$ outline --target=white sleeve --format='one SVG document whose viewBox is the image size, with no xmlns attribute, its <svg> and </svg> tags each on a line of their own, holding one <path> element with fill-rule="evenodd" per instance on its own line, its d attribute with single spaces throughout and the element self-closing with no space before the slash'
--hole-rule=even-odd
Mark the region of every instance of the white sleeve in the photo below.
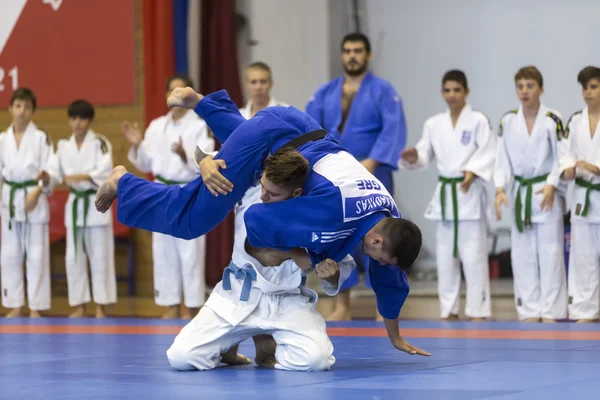
<svg viewBox="0 0 600 400">
<path fill-rule="evenodd" d="M 429 120 L 425 122 L 423 129 L 423 134 L 421 138 L 415 146 L 418 154 L 418 159 L 413 165 L 400 158 L 399 167 L 404 169 L 416 171 L 427 169 L 435 157 L 435 155 L 431 141 L 431 136 L 433 128 L 433 122 Z"/>
<path fill-rule="evenodd" d="M 98 154 L 96 156 L 98 161 L 93 170 L 89 174 L 90 177 L 94 184 L 100 187 L 108 177 L 112 171 L 113 167 L 112 150 L 112 146 L 110 142 L 106 139 L 102 138 L 97 138 L 98 141 L 96 150 Z"/>
<path fill-rule="evenodd" d="M 573 152 L 572 147 L 572 143 L 573 121 L 573 117 L 571 117 L 567 125 L 562 139 L 557 143 L 559 158 L 559 174 L 562 174 L 566 169 L 570 168 L 575 167 L 577 160 Z"/>
<path fill-rule="evenodd" d="M 215 146 L 215 142 L 213 138 L 209 136 L 207 124 L 203 121 L 201 121 L 197 124 L 193 124 L 184 135 L 183 143 L 185 152 L 186 152 L 187 166 L 190 170 L 197 171 L 196 150 L 198 148 L 204 153 L 213 151 Z M 199 161 L 205 157 L 201 157 Z"/>
<path fill-rule="evenodd" d="M 562 121 L 560 119 L 560 115 L 558 115 L 559 120 L 558 122 L 554 121 L 555 127 L 555 131 L 550 135 L 550 139 L 552 156 L 552 168 L 546 180 L 546 183 L 555 187 L 555 188 L 559 188 L 561 171 L 560 168 L 560 156 L 559 152 L 558 145 L 563 139 L 564 134 L 563 125 Z"/>
<path fill-rule="evenodd" d="M 470 158 L 465 168 L 466 171 L 470 171 L 487 182 L 490 182 L 493 176 L 495 155 L 496 151 L 496 137 L 491 128 L 486 117 L 480 121 L 475 130 L 475 142 L 477 149 Z"/>
<path fill-rule="evenodd" d="M 43 144 L 41 145 L 40 158 L 40 171 L 47 171 L 49 162 L 50 162 L 55 154 L 53 144 L 49 136 L 46 134 Z M 52 178 L 49 186 L 44 187 L 40 180 L 39 185 L 45 194 L 49 195 L 53 190 L 55 182 L 52 182 Z"/>
<path fill-rule="evenodd" d="M 501 120 L 497 140 L 494 173 L 494 184 L 496 188 L 502 188 L 506 193 L 512 183 L 512 168 L 504 140 L 503 135 L 503 120 Z"/>
<path fill-rule="evenodd" d="M 352 272 L 352 270 L 356 268 L 356 264 L 353 258 L 348 254 L 343 260 L 338 263 L 340 275 L 338 280 L 337 285 L 332 284 L 325 280 L 321 279 L 321 286 L 325 293 L 330 296 L 334 296 L 338 294 L 340 288 L 343 284 L 349 277 Z"/>
</svg>

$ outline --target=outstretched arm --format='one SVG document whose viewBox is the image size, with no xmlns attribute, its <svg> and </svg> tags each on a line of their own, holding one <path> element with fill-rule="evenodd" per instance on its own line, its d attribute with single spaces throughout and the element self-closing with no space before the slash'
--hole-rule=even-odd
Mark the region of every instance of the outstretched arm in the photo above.
<svg viewBox="0 0 600 400">
<path fill-rule="evenodd" d="M 167 100 L 168 107 L 180 107 L 192 109 L 204 120 L 213 133 L 221 143 L 225 142 L 233 131 L 246 120 L 239 112 L 237 107 L 230 98 L 226 90 L 221 90 L 208 95 L 204 96 L 196 92 L 190 87 L 184 88 L 177 88 L 172 91 Z"/>
</svg>

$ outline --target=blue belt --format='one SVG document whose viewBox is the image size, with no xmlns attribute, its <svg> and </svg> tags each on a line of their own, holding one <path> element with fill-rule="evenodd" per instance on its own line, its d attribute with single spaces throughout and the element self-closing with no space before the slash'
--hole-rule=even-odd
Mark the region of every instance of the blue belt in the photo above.
<svg viewBox="0 0 600 400">
<path fill-rule="evenodd" d="M 230 275 L 233 274 L 236 279 L 241 280 L 243 279 L 243 284 L 241 293 L 240 298 L 241 301 L 248 301 L 253 281 L 256 281 L 257 277 L 256 271 L 248 264 L 241 268 L 231 262 L 229 266 L 224 269 L 222 280 L 222 285 L 223 289 L 228 291 L 231 290 L 231 286 Z"/>
</svg>

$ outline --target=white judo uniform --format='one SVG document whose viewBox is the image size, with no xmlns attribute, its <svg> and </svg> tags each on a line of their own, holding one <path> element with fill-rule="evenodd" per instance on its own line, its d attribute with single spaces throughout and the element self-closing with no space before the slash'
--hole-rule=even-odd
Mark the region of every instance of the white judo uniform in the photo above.
<svg viewBox="0 0 600 400">
<path fill-rule="evenodd" d="M 91 302 L 87 263 L 89 257 L 92 285 L 93 300 L 97 304 L 104 305 L 116 303 L 117 297 L 112 213 L 100 214 L 93 205 L 95 195 L 98 188 L 110 174 L 113 168 L 112 147 L 107 138 L 89 129 L 79 149 L 74 134 L 68 139 L 58 140 L 56 153 L 51 157 L 46 170 L 50 175 L 54 184 L 63 183 L 65 177 L 77 174 L 85 174 L 90 176 L 91 180 L 80 181 L 72 184 L 67 183 L 71 192 L 66 203 L 64 221 L 67 232 L 66 243 L 66 271 L 69 303 L 72 307 Z"/>
<path fill-rule="evenodd" d="M 188 110 L 184 116 L 177 121 L 173 120 L 171 112 L 152 121 L 146 130 L 144 139 L 137 150 L 131 148 L 128 154 L 129 159 L 135 167 L 144 172 L 154 174 L 158 183 L 183 185 L 196 178 L 193 150 L 197 144 L 205 151 L 212 151 L 215 145 L 214 139 L 209 136 L 206 124 L 193 110 Z M 154 232 L 152 236 L 152 246 L 154 269 L 155 303 L 161 306 L 173 306 L 181 303 L 182 299 L 187 308 L 199 308 L 205 302 L 205 256 L 206 240 L 205 235 L 189 241 Z M 187 158 L 186 164 L 170 147 L 181 139 Z"/>
<path fill-rule="evenodd" d="M 571 243 L 568 275 L 569 319 L 598 319 L 600 315 L 600 177 L 582 168 L 576 168 L 576 177 L 571 200 Z M 561 157 L 561 172 L 568 168 L 575 166 L 576 161 L 583 160 L 600 168 L 600 124 L 597 126 L 593 138 L 590 131 L 589 116 L 587 107 L 576 113 L 571 117 L 566 129 L 565 138 L 560 142 L 563 147 Z"/>
<path fill-rule="evenodd" d="M 252 104 L 253 104 L 252 100 L 249 100 L 243 108 L 239 109 L 241 115 L 246 119 L 250 119 L 251 117 Z M 267 107 L 277 106 L 281 106 L 288 107 L 289 105 L 278 100 L 271 96 L 268 103 Z"/>
<path fill-rule="evenodd" d="M 399 164 L 401 168 L 416 170 L 426 169 L 435 160 L 440 175 L 438 184 L 425 213 L 425 218 L 437 221 L 436 236 L 436 255 L 438 274 L 438 284 L 441 318 L 459 314 L 459 307 L 461 276 L 460 260 L 462 264 L 466 283 L 466 299 L 465 314 L 472 318 L 482 318 L 491 316 L 490 282 L 488 262 L 487 234 L 489 206 L 486 183 L 492 179 L 496 144 L 496 138 L 492 132 L 487 117 L 467 104 L 462 110 L 454 128 L 449 111 L 435 115 L 425 122 L 422 137 L 416 145 L 419 160 L 412 165 L 401 159 Z M 459 187 L 464 177 L 463 171 L 472 171 L 476 176 L 468 192 L 464 193 Z"/>
<path fill-rule="evenodd" d="M 302 371 L 315 371 L 328 370 L 334 363 L 333 346 L 327 334 L 324 318 L 316 311 L 317 293 L 303 286 L 303 271 L 291 260 L 286 260 L 279 266 L 265 267 L 245 251 L 246 229 L 243 218 L 248 206 L 260 202 L 261 186 L 257 185 L 249 189 L 236 209 L 236 233 L 231 265 L 224 272 L 223 280 L 216 285 L 205 305 L 194 319 L 182 329 L 167 352 L 167 356 L 172 367 L 181 370 L 208 370 L 217 367 L 221 361 L 221 354 L 248 338 L 261 334 L 271 334 L 277 344 L 275 356 L 278 369 Z M 340 263 L 340 278 L 336 286 L 322 280 L 322 286 L 327 295 L 336 295 L 344 280 L 348 278 L 356 263 L 349 256 Z"/>
<path fill-rule="evenodd" d="M 502 117 L 500 124 L 494 181 L 497 188 L 503 188 L 512 207 L 511 259 L 513 272 L 516 309 L 521 320 L 529 318 L 540 318 L 557 319 L 566 318 L 567 310 L 567 296 L 564 259 L 564 229 L 563 225 L 564 203 L 563 187 L 560 182 L 558 143 L 563 134 L 563 125 L 559 113 L 541 104 L 531 134 L 529 134 L 522 108 L 510 111 Z M 551 211 L 542 211 L 541 206 L 543 194 L 535 194 L 548 184 L 552 185 L 556 188 L 554 205 Z"/>
<path fill-rule="evenodd" d="M 29 308 L 38 311 L 50 309 L 51 302 L 49 232 L 48 228 L 49 216 L 49 208 L 46 191 L 42 193 L 34 210 L 28 213 L 25 212 L 25 195 L 40 183 L 35 180 L 41 170 L 45 169 L 48 161 L 53 153 L 53 146 L 47 134 L 38 129 L 32 121 L 27 127 L 17 148 L 13 127 L 0 134 L 0 171 L 2 182 L 2 194 L 1 223 L 2 227 L 0 263 L 1 267 L 2 303 L 5 308 L 17 308 L 25 305 L 25 293 L 23 267 L 25 262 L 27 283 L 27 295 Z"/>
</svg>

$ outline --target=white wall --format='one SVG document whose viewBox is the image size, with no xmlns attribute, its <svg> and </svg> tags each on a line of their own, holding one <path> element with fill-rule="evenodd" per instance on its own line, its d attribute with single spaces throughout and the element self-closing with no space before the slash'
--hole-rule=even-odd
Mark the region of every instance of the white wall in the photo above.
<svg viewBox="0 0 600 400">
<path fill-rule="evenodd" d="M 330 49 L 329 40 L 329 1 L 318 0 L 237 0 L 237 8 L 245 13 L 249 20 L 249 28 L 240 45 L 240 63 L 242 67 L 254 61 L 265 61 L 272 69 L 274 81 L 273 95 L 278 99 L 304 110 L 308 100 L 319 86 L 328 80 L 330 71 L 329 60 Z M 243 42 L 249 39 L 255 40 L 257 44 L 250 46 Z"/>
<path fill-rule="evenodd" d="M 472 91 L 468 101 L 476 108 L 487 114 L 496 131 L 501 114 L 519 105 L 514 92 L 513 75 L 522 66 L 533 63 L 541 70 L 545 81 L 545 94 L 542 100 L 547 106 L 557 109 L 566 120 L 572 112 L 581 108 L 583 103 L 576 77 L 580 69 L 591 64 L 600 65 L 600 36 L 597 29 L 600 13 L 600 1 L 584 0 L 559 1 L 555 0 L 508 0 L 500 1 L 466 0 L 431 0 L 409 1 L 387 0 L 367 0 L 363 4 L 367 32 L 374 46 L 373 72 L 391 81 L 403 98 L 408 126 L 408 145 L 413 146 L 420 137 L 423 122 L 430 116 L 446 108 L 440 94 L 441 78 L 446 70 L 456 68 L 465 70 Z M 434 224 L 421 217 L 436 185 L 437 171 L 435 166 L 422 173 L 399 172 L 396 176 L 396 197 L 401 211 L 423 228 L 426 250 L 434 251 Z M 500 226 L 508 226 L 508 211 Z"/>
</svg>

